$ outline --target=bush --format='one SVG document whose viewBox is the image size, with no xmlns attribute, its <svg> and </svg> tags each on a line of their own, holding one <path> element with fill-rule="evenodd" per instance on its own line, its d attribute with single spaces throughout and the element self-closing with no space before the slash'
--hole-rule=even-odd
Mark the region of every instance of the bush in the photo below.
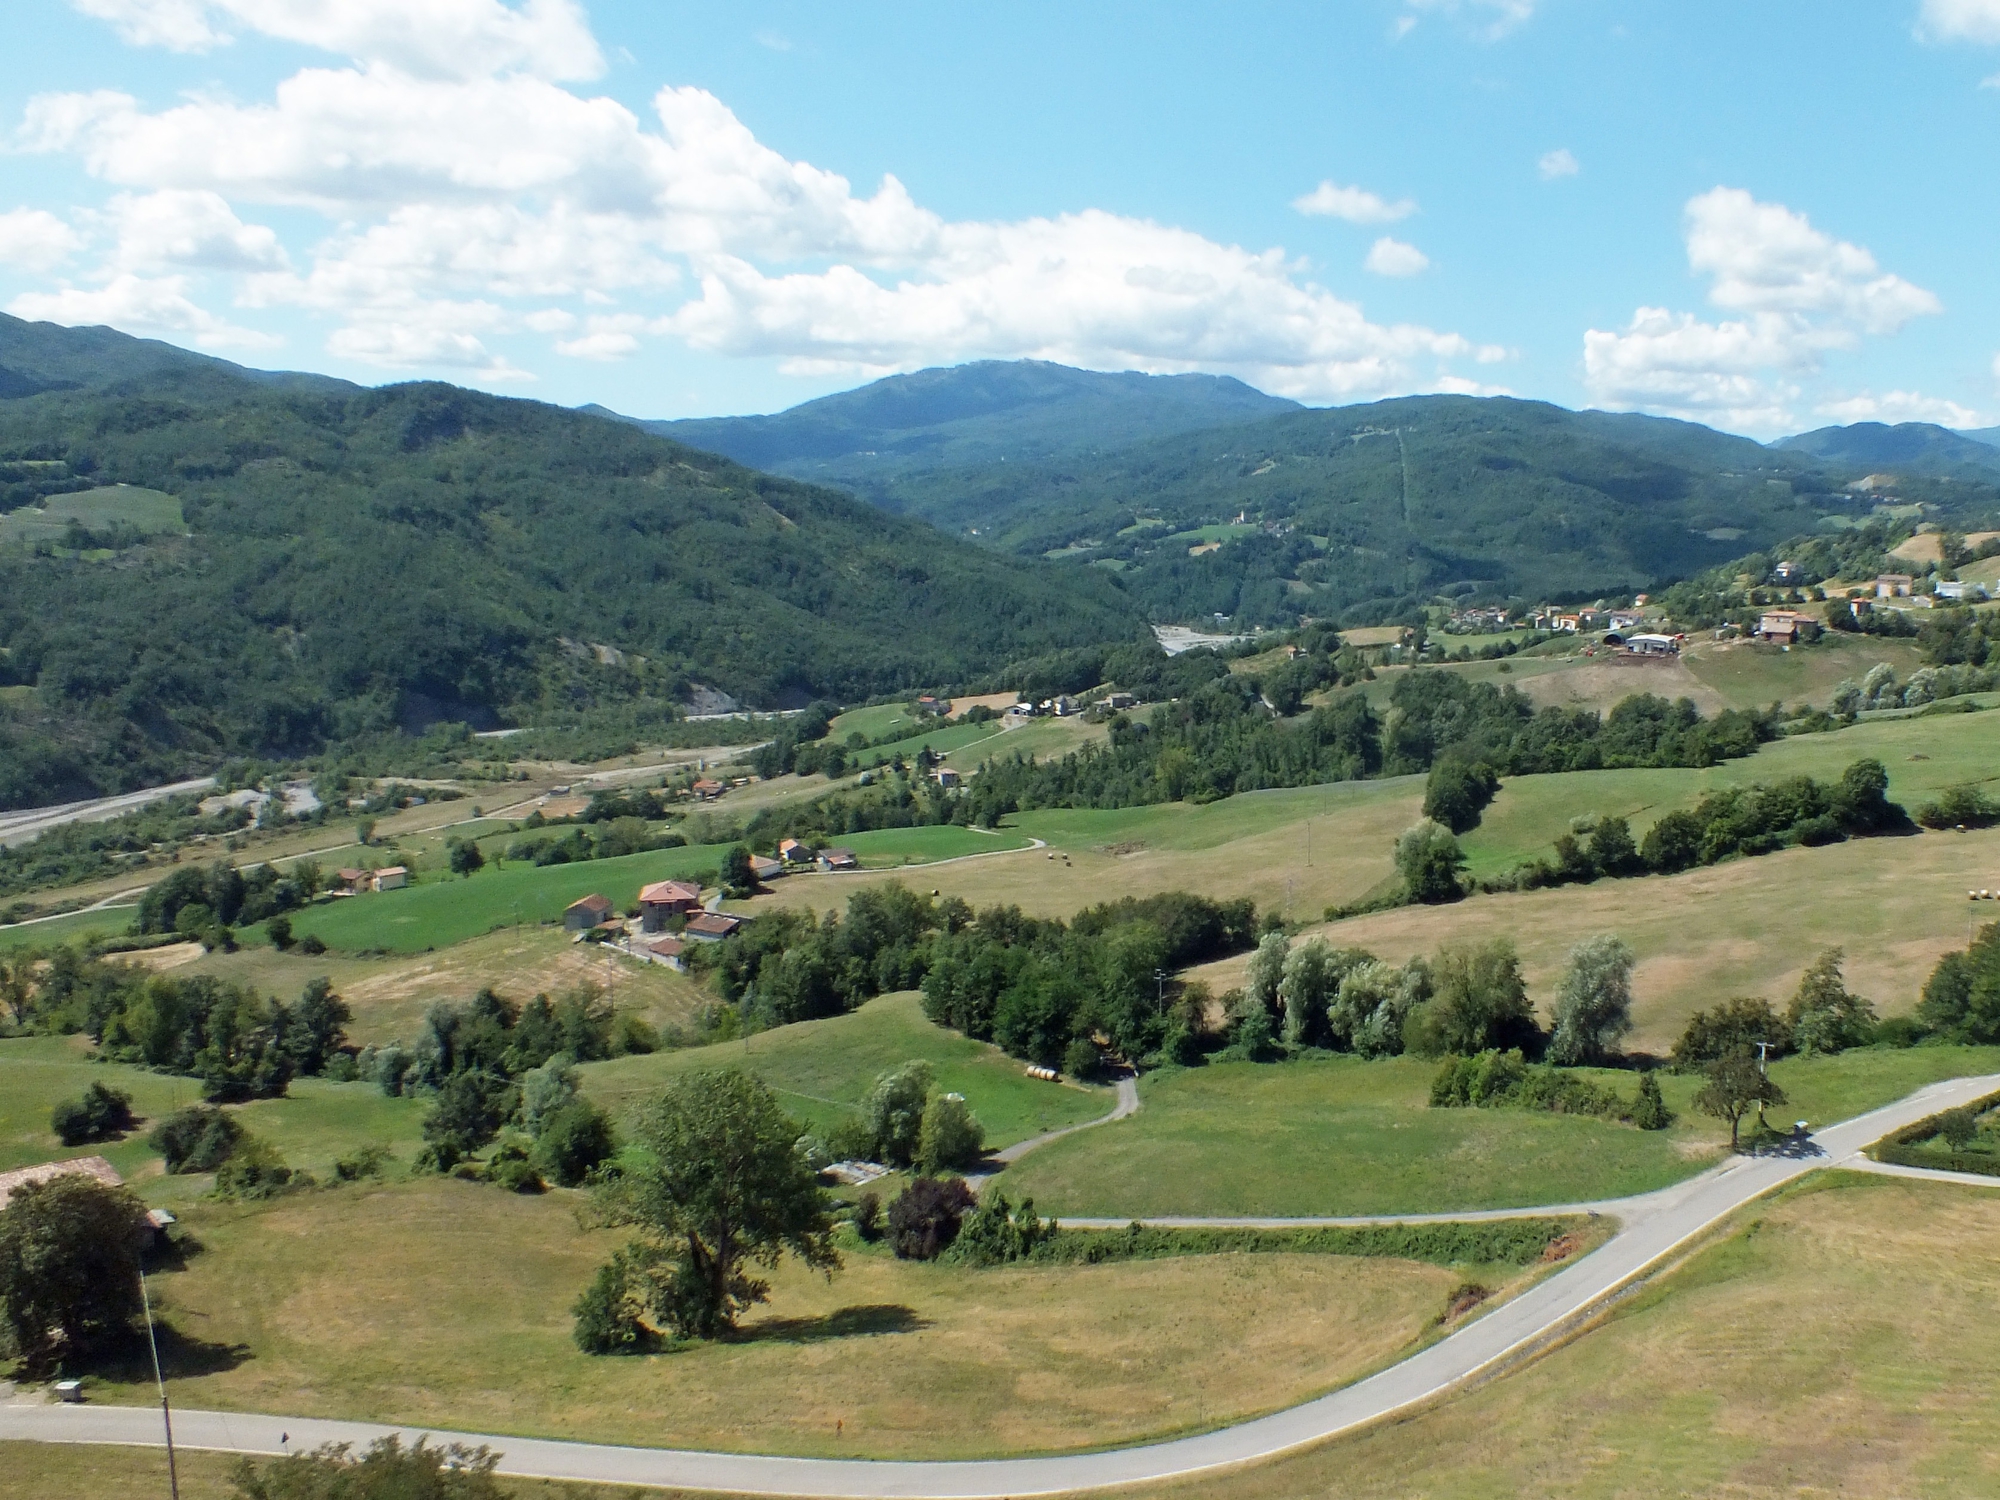
<svg viewBox="0 0 2000 1500">
<path fill-rule="evenodd" d="M 929 1063 L 918 1060 L 879 1075 L 864 1102 L 861 1110 L 872 1139 L 872 1158 L 888 1164 L 907 1167 L 916 1161 L 920 1150 L 923 1119 L 933 1087 L 934 1073 Z"/>
<path fill-rule="evenodd" d="M 387 1147 L 375 1142 L 337 1159 L 333 1165 L 335 1181 L 347 1183 L 380 1177 L 386 1164 L 393 1159 Z"/>
<path fill-rule="evenodd" d="M 1456 837 L 1444 825 L 1427 819 L 1405 831 L 1395 845 L 1395 861 L 1411 903 L 1438 904 L 1459 900 L 1465 891 L 1459 874 L 1466 861 Z"/>
<path fill-rule="evenodd" d="M 135 1122 L 129 1093 L 109 1088 L 100 1082 L 91 1082 L 80 1099 L 60 1102 L 52 1111 L 51 1127 L 64 1146 L 71 1146 L 109 1140 L 132 1128 Z"/>
<path fill-rule="evenodd" d="M 1779 1056 L 1791 1048 L 1791 1027 L 1765 999 L 1740 996 L 1724 1002 L 1712 1011 L 1697 1011 L 1689 1021 L 1671 1056 L 1676 1069 L 1688 1072 L 1744 1049 L 1754 1051 L 1759 1043 L 1768 1044 L 1769 1056 Z"/>
<path fill-rule="evenodd" d="M 1926 828 L 1984 827 L 2000 819 L 2000 807 L 1978 787 L 1969 785 L 1948 788 L 1935 800 L 1922 806 L 1916 814 L 1916 820 Z"/>
<path fill-rule="evenodd" d="M 984 1150 L 984 1132 L 962 1096 L 954 1093 L 932 1094 L 926 1105 L 921 1124 L 917 1162 L 920 1171 L 928 1175 L 951 1169 L 963 1169 L 978 1161 Z"/>
<path fill-rule="evenodd" d="M 314 934 L 308 934 L 299 941 L 299 951 L 303 954 L 309 956 L 320 956 L 327 952 L 327 947 L 323 940 Z"/>
<path fill-rule="evenodd" d="M 544 1192 L 547 1186 L 531 1161 L 526 1147 L 516 1141 L 505 1144 L 496 1151 L 487 1168 L 486 1175 L 488 1181 L 507 1191 L 524 1194 L 532 1194 Z"/>
<path fill-rule="evenodd" d="M 1637 1097 L 1631 1113 L 1632 1123 L 1643 1130 L 1664 1129 L 1672 1123 L 1673 1117 L 1665 1104 L 1657 1078 L 1651 1072 L 1641 1075 Z"/>
<path fill-rule="evenodd" d="M 456 1444 L 431 1448 L 423 1438 L 406 1450 L 393 1435 L 372 1442 L 362 1457 L 354 1458 L 347 1444 L 326 1445 L 310 1453 L 298 1453 L 258 1465 L 247 1459 L 238 1459 L 231 1473 L 234 1492 L 244 1500 L 502 1500 L 503 1492 L 492 1475 L 500 1456 L 483 1446 L 475 1449 Z"/>
<path fill-rule="evenodd" d="M 246 1134 L 233 1116 L 218 1108 L 197 1105 L 184 1108 L 167 1117 L 148 1135 L 148 1144 L 162 1155 L 168 1172 L 174 1174 L 214 1171 L 226 1162 Z"/>
<path fill-rule="evenodd" d="M 649 1341 L 647 1330 L 640 1317 L 644 1305 L 636 1273 L 626 1252 L 621 1251 L 598 1270 L 593 1280 L 573 1304 L 573 1338 L 583 1353 L 597 1355 L 640 1353 Z"/>
<path fill-rule="evenodd" d="M 592 1170 L 613 1155 L 617 1147 L 610 1121 L 601 1109 L 587 1100 L 577 1099 L 563 1106 L 547 1117 L 530 1157 L 542 1174 L 560 1186 L 573 1187 L 582 1185 Z"/>
<path fill-rule="evenodd" d="M 889 1237 L 897 1258 L 924 1261 L 933 1260 L 955 1241 L 965 1215 L 975 1207 L 973 1195 L 962 1179 L 916 1178 L 891 1204 L 888 1211 Z"/>
<path fill-rule="evenodd" d="M 266 933 L 273 947 L 281 951 L 288 951 L 294 944 L 292 925 L 289 917 L 281 913 L 270 918 L 266 924 Z"/>
<path fill-rule="evenodd" d="M 882 1209 L 879 1196 L 870 1190 L 859 1195 L 853 1209 L 852 1221 L 859 1237 L 865 1242 L 873 1243 L 881 1238 L 883 1231 Z"/>
<path fill-rule="evenodd" d="M 310 1177 L 289 1167 L 278 1153 L 266 1144 L 245 1136 L 216 1171 L 215 1191 L 219 1197 L 254 1201 L 272 1198 L 289 1191 L 312 1185 Z"/>
<path fill-rule="evenodd" d="M 1091 1077 L 1097 1070 L 1100 1060 L 1099 1051 L 1094 1041 L 1086 1035 L 1076 1035 L 1068 1044 L 1063 1055 L 1061 1072 L 1073 1079 L 1082 1080 Z"/>
<path fill-rule="evenodd" d="M 1030 1259 L 1038 1245 L 1055 1231 L 1056 1225 L 1042 1221 L 1034 1214 L 1032 1200 L 1025 1200 L 1018 1211 L 1013 1210 L 1006 1197 L 997 1188 L 962 1222 L 958 1235 L 942 1257 L 952 1264 L 986 1267 Z"/>
<path fill-rule="evenodd" d="M 1939 1118 L 1939 1134 L 1953 1151 L 1961 1150 L 1973 1140 L 1977 1132 L 1977 1118 L 1969 1108 L 1959 1108 L 1944 1112 Z"/>
</svg>

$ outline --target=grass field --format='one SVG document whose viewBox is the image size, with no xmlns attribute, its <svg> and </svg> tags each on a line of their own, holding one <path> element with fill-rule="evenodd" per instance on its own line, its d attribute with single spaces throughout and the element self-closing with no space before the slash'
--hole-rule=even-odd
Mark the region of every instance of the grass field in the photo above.
<svg viewBox="0 0 2000 1500">
<path fill-rule="evenodd" d="M 750 1071 L 778 1091 L 786 1108 L 815 1130 L 852 1116 L 878 1074 L 915 1058 L 932 1062 L 940 1088 L 963 1094 L 986 1130 L 988 1144 L 997 1149 L 1052 1129 L 1100 1117 L 1113 1107 L 1111 1090 L 1029 1079 L 1020 1064 L 992 1047 L 935 1026 L 922 1014 L 919 996 L 911 992 L 878 997 L 849 1015 L 778 1028 L 740 1041 L 584 1065 L 585 1091 L 618 1114 L 674 1078 L 700 1068 L 729 1067 Z"/>
<path fill-rule="evenodd" d="M 51 1160 L 101 1153 L 129 1180 L 143 1180 L 147 1201 L 183 1205 L 208 1189 L 207 1177 L 168 1178 L 160 1175 L 159 1157 L 144 1142 L 149 1125 L 179 1107 L 201 1101 L 199 1082 L 116 1064 L 89 1062 L 85 1037 L 48 1037 L 0 1041 L 0 1170 Z M 294 1079 L 286 1097 L 249 1103 L 235 1112 L 249 1130 L 273 1143 L 291 1164 L 323 1177 L 337 1158 L 372 1142 L 387 1145 L 406 1163 L 421 1143 L 419 1126 L 424 1107 L 418 1100 L 385 1097 L 373 1084 Z M 94 1081 L 129 1092 L 142 1123 L 122 1141 L 64 1149 L 49 1129 L 49 1112 L 58 1101 L 79 1096 Z"/>
<path fill-rule="evenodd" d="M 1108 1266 L 967 1271 L 897 1261 L 882 1252 L 851 1252 L 831 1283 L 788 1263 L 775 1274 L 772 1299 L 731 1342 L 638 1358 L 588 1358 L 571 1343 L 569 1304 L 620 1236 L 578 1228 L 569 1194 L 529 1199 L 446 1178 L 313 1193 L 250 1208 L 207 1202 L 182 1215 L 203 1251 L 154 1281 L 154 1298 L 171 1328 L 169 1380 L 182 1406 L 265 1410 L 710 1449 L 933 1456 L 1073 1448 L 1187 1429 L 1286 1405 L 1388 1360 L 1419 1337 L 1441 1310 L 1460 1272 L 1413 1262 L 1302 1255 L 1210 1256 Z M 98 1399 L 145 1402 L 151 1386 L 139 1367 L 107 1371 Z"/>
<path fill-rule="evenodd" d="M 1667 1186 L 1721 1157 L 1728 1129 L 1690 1108 L 1700 1078 L 1662 1075 L 1662 1090 L 1679 1119 L 1658 1133 L 1585 1117 L 1523 1111 L 1428 1108 L 1428 1087 L 1438 1065 L 1412 1058 L 1370 1062 L 1344 1057 L 1275 1064 L 1224 1063 L 1144 1080 L 1140 1114 L 1040 1149 L 1003 1174 L 1009 1196 L 1031 1195 L 1043 1211 L 1088 1216 L 1207 1214 L 1329 1215 L 1442 1211 L 1568 1203 L 1629 1195 Z M 2000 1071 L 2000 1048 L 1921 1048 L 1775 1063 L 1772 1073 L 1792 1098 L 1773 1118 L 1820 1125 L 1859 1114 L 1944 1077 Z M 1628 1099 L 1637 1087 L 1630 1073 L 1589 1074 Z"/>
<path fill-rule="evenodd" d="M 1021 726 L 965 747 L 954 753 L 951 764 L 962 772 L 968 772 L 994 758 L 1021 754 L 1035 760 L 1058 759 L 1087 745 L 1107 743 L 1109 732 L 1104 723 L 1090 723 L 1080 714 L 1060 718 L 1048 717 L 1034 719 Z M 1151 711 L 1143 705 L 1131 717 L 1145 718 Z"/>
<path fill-rule="evenodd" d="M 0 1471 L 7 1475 L 9 1500 L 156 1500 L 168 1490 L 168 1471 L 163 1451 L 84 1444 L 44 1444 L 0 1441 Z M 230 1480 L 236 1456 L 181 1448 L 177 1450 L 176 1473 L 181 1500 L 240 1500 L 242 1493 Z M 642 1491 L 504 1478 L 497 1483 L 509 1500 L 671 1500 L 685 1492 L 650 1489 Z"/>
<path fill-rule="evenodd" d="M 835 717 L 831 722 L 831 738 L 843 742 L 849 735 L 858 733 L 870 741 L 918 724 L 918 718 L 907 703 L 890 703 L 850 710 Z"/>
<path fill-rule="evenodd" d="M 23 509 L 0 517 L 0 543 L 61 542 L 72 518 L 89 528 L 102 529 L 122 520 L 145 535 L 185 531 L 186 525 L 178 498 L 153 490 L 120 485 L 48 497 L 39 511 Z"/>
<path fill-rule="evenodd" d="M 0 951 L 23 947 L 52 946 L 100 935 L 120 934 L 129 930 L 134 918 L 133 908 L 122 907 L 82 913 L 37 922 L 0 927 Z"/>
<path fill-rule="evenodd" d="M 855 752 L 850 763 L 859 770 L 885 764 L 900 755 L 907 761 L 913 761 L 920 750 L 927 747 L 937 756 L 946 756 L 994 737 L 1004 732 L 998 719 L 972 723 L 937 724 L 894 742 Z"/>
<path fill-rule="evenodd" d="M 2000 1331 L 2000 1269 L 1989 1250 L 2000 1230 L 2000 1192 L 1830 1173 L 1742 1212 L 1727 1237 L 1619 1308 L 1604 1324 L 1526 1369 L 1405 1420 L 1240 1472 L 1125 1492 L 1162 1500 L 1287 1500 L 1306 1495 L 1362 1500 L 1509 1500 L 1522 1494 L 1584 1500 L 1680 1495 L 1766 1500 L 1802 1495 L 1965 1496 L 2000 1490 L 2000 1411 L 1989 1398 Z"/>
</svg>

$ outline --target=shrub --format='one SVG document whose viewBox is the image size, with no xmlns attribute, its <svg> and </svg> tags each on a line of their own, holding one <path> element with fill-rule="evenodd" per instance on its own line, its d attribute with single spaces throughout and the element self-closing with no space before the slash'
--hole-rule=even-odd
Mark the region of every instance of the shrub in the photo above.
<svg viewBox="0 0 2000 1500">
<path fill-rule="evenodd" d="M 246 1136 L 216 1171 L 215 1191 L 220 1197 L 247 1200 L 264 1200 L 311 1184 L 311 1178 L 289 1167 L 278 1153 L 265 1143 Z"/>
<path fill-rule="evenodd" d="M 244 1137 L 243 1129 L 233 1116 L 218 1108 L 197 1105 L 184 1108 L 167 1117 L 149 1135 L 147 1143 L 164 1157 L 167 1172 L 175 1174 L 214 1171 L 226 1161 Z"/>
<path fill-rule="evenodd" d="M 1918 822 L 1927 828 L 1984 827 L 2000 819 L 2000 807 L 1977 786 L 1966 785 L 1946 789 L 1937 799 L 1922 806 L 1915 815 Z"/>
<path fill-rule="evenodd" d="M 386 1164 L 393 1159 L 387 1147 L 377 1143 L 372 1143 L 335 1160 L 333 1167 L 335 1181 L 349 1183 L 380 1177 Z"/>
<path fill-rule="evenodd" d="M 326 943 L 315 934 L 308 934 L 299 941 L 299 951 L 303 954 L 309 956 L 321 956 L 327 951 Z"/>
<path fill-rule="evenodd" d="M 484 1447 L 475 1449 L 456 1444 L 431 1448 L 423 1438 L 406 1450 L 394 1434 L 374 1441 L 360 1458 L 353 1457 L 347 1444 L 326 1445 L 309 1453 L 297 1453 L 259 1465 L 239 1458 L 231 1473 L 234 1492 L 244 1500 L 397 1500 L 502 1500 L 503 1493 L 492 1475 L 500 1456 Z"/>
<path fill-rule="evenodd" d="M 931 1261 L 949 1247 L 959 1233 L 963 1217 L 976 1206 L 973 1195 L 962 1179 L 917 1178 L 890 1204 L 887 1217 L 891 1244 L 898 1259 Z"/>
<path fill-rule="evenodd" d="M 1100 1056 L 1096 1043 L 1088 1036 L 1080 1034 L 1071 1039 L 1064 1052 L 1062 1062 L 1062 1072 L 1072 1078 L 1081 1080 L 1092 1076 L 1098 1068 Z"/>
<path fill-rule="evenodd" d="M 983 1129 L 960 1094 L 940 1093 L 930 1096 L 923 1114 L 916 1162 L 922 1173 L 933 1174 L 949 1169 L 969 1167 L 982 1156 L 984 1148 Z"/>
<path fill-rule="evenodd" d="M 1740 996 L 1726 1001 L 1711 1011 L 1697 1011 L 1689 1021 L 1671 1056 L 1676 1068 L 1687 1072 L 1740 1050 L 1755 1050 L 1757 1043 L 1769 1043 L 1769 1055 L 1781 1055 L 1791 1047 L 1791 1027 L 1765 999 Z"/>
<path fill-rule="evenodd" d="M 859 1195 L 854 1206 L 852 1221 L 859 1237 L 865 1242 L 872 1243 L 880 1239 L 883 1231 L 882 1210 L 879 1196 L 870 1190 Z"/>
<path fill-rule="evenodd" d="M 1939 1118 L 1938 1133 L 1953 1150 L 1961 1150 L 1973 1140 L 1977 1132 L 1977 1121 L 1973 1111 L 1967 1108 L 1959 1108 L 1944 1112 Z"/>
<path fill-rule="evenodd" d="M 1641 1075 L 1636 1100 L 1631 1113 L 1632 1123 L 1643 1130 L 1664 1129 L 1672 1123 L 1673 1118 L 1664 1101 L 1658 1080 L 1651 1072 Z"/>
<path fill-rule="evenodd" d="M 1043 1239 L 1055 1232 L 1055 1224 L 1042 1221 L 1034 1214 L 1032 1200 L 1025 1200 L 1018 1211 L 1013 1210 L 1006 1197 L 996 1188 L 963 1221 L 957 1236 L 942 1258 L 953 1264 L 986 1267 L 1029 1259 Z"/>
<path fill-rule="evenodd" d="M 932 1091 L 934 1075 L 930 1064 L 919 1059 L 879 1075 L 862 1105 L 862 1113 L 872 1137 L 874 1159 L 897 1166 L 910 1166 L 918 1157 L 924 1113 Z"/>
<path fill-rule="evenodd" d="M 62 1101 L 52 1110 L 51 1127 L 64 1146 L 72 1146 L 111 1139 L 130 1129 L 135 1122 L 129 1094 L 93 1081 L 78 1100 Z"/>
<path fill-rule="evenodd" d="M 288 951 L 294 944 L 292 925 L 289 917 L 281 913 L 268 919 L 266 926 L 266 933 L 273 947 L 281 951 Z"/>
<path fill-rule="evenodd" d="M 506 1143 L 496 1151 L 488 1166 L 486 1174 L 488 1181 L 507 1191 L 525 1194 L 544 1192 L 546 1185 L 529 1157 L 528 1149 L 517 1141 Z"/>
<path fill-rule="evenodd" d="M 591 1171 L 615 1153 L 616 1143 L 610 1121 L 601 1109 L 587 1100 L 577 1099 L 563 1106 L 547 1117 L 532 1152 L 532 1160 L 544 1176 L 564 1187 L 581 1186 Z"/>
<path fill-rule="evenodd" d="M 1406 830 L 1395 845 L 1395 864 L 1403 879 L 1409 900 L 1421 904 L 1437 904 L 1459 900 L 1465 891 L 1459 875 L 1466 861 L 1456 837 L 1444 825 L 1427 819 Z"/>
<path fill-rule="evenodd" d="M 640 1352 L 648 1342 L 647 1330 L 640 1317 L 644 1305 L 635 1271 L 626 1252 L 620 1251 L 601 1268 L 572 1306 L 574 1341 L 585 1354 L 602 1355 Z"/>
</svg>

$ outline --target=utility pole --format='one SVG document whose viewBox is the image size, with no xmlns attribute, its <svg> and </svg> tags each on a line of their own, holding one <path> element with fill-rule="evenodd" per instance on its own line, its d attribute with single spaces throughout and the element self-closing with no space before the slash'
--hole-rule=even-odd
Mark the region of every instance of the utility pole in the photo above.
<svg viewBox="0 0 2000 1500">
<path fill-rule="evenodd" d="M 1752 1044 L 1758 1049 L 1758 1057 L 1760 1076 L 1768 1076 L 1768 1058 L 1769 1050 L 1772 1044 L 1766 1041 L 1757 1041 Z"/>
<path fill-rule="evenodd" d="M 149 1343 L 162 1412 L 169 1474 L 171 1500 L 178 1500 L 177 1472 L 172 1432 L 170 1407 L 165 1387 L 143 1266 L 139 1272 L 143 1306 L 146 1319 Z"/>
</svg>

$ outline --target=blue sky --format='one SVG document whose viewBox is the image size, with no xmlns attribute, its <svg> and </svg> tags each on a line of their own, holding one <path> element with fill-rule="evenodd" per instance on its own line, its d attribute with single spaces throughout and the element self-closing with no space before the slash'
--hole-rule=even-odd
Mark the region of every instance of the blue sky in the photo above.
<svg viewBox="0 0 2000 1500">
<path fill-rule="evenodd" d="M 0 305 L 20 316 L 109 324 L 255 364 L 321 370 L 366 382 L 427 377 L 658 417 L 770 410 L 898 370 L 984 357 L 1041 357 L 1106 369 L 1219 370 L 1318 405 L 1426 390 L 1491 391 L 1690 417 L 1763 437 L 1849 419 L 2000 423 L 2000 291 L 1994 273 L 2000 0 L 1620 4 L 1573 0 L 1355 0 L 1335 5 L 731 5 L 495 0 L 13 0 L 1 111 Z"/>
</svg>

